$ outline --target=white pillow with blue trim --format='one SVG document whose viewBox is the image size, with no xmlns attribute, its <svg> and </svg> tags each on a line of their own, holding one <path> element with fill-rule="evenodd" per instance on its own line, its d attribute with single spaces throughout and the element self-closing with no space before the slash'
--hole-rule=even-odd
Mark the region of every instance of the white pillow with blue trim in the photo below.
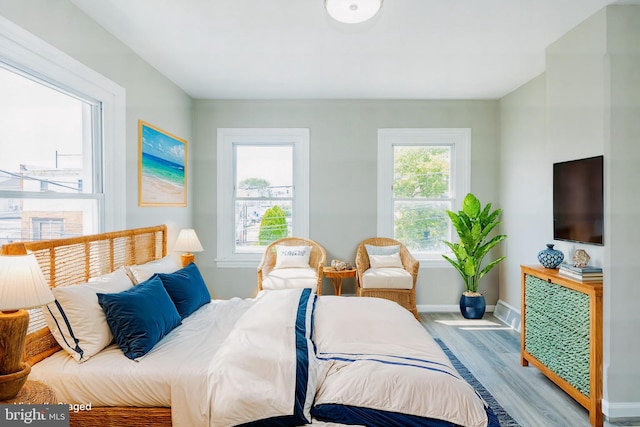
<svg viewBox="0 0 640 427">
<path fill-rule="evenodd" d="M 124 291 L 133 287 L 133 284 L 122 267 L 112 273 L 101 277 L 97 280 L 82 284 L 56 287 L 52 289 L 55 301 L 41 308 L 52 334 L 61 347 L 66 351 L 79 363 L 84 362 L 110 344 L 114 340 L 104 313 L 98 302 L 97 293 L 114 293 Z"/>
</svg>

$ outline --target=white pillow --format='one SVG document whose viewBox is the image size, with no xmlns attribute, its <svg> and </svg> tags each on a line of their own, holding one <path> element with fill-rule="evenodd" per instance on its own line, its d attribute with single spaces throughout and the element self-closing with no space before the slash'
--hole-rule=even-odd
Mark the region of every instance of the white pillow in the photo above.
<svg viewBox="0 0 640 427">
<path fill-rule="evenodd" d="M 131 277 L 134 281 L 136 285 L 147 280 L 152 277 L 156 273 L 161 273 L 170 274 L 180 269 L 180 267 L 172 256 L 168 255 L 161 259 L 138 265 L 131 265 L 127 267 Z"/>
<path fill-rule="evenodd" d="M 287 268 L 310 268 L 309 263 L 309 258 L 311 250 L 311 246 L 298 246 L 276 245 L 276 263 L 274 269 Z"/>
<path fill-rule="evenodd" d="M 371 268 L 403 268 L 399 252 L 386 255 L 369 255 L 369 259 Z"/>
<path fill-rule="evenodd" d="M 112 342 L 113 338 L 104 313 L 98 302 L 96 293 L 117 293 L 131 288 L 133 284 L 123 268 L 119 268 L 115 272 L 88 283 L 53 288 L 52 292 L 56 300 L 42 308 L 45 319 L 54 337 L 61 347 L 66 351 L 77 361 L 81 363 L 87 360 Z"/>
</svg>

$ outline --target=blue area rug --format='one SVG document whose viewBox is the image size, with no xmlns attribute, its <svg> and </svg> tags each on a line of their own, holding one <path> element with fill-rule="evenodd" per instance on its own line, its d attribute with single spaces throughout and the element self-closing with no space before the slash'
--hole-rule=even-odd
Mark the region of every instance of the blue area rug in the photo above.
<svg viewBox="0 0 640 427">
<path fill-rule="evenodd" d="M 497 416 L 501 427 L 521 427 L 504 409 L 481 383 L 477 379 L 462 363 L 440 339 L 434 338 L 436 342 L 440 345 L 444 352 L 451 361 L 454 367 L 459 373 L 481 396 Z"/>
</svg>

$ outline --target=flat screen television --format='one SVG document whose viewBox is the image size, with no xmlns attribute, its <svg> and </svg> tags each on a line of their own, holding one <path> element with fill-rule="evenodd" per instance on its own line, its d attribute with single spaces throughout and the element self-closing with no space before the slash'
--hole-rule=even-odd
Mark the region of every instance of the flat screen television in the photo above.
<svg viewBox="0 0 640 427">
<path fill-rule="evenodd" d="M 603 245 L 604 204 L 603 195 L 603 156 L 587 158 L 556 163 L 553 166 L 553 219 L 554 239 L 597 245 Z"/>
</svg>

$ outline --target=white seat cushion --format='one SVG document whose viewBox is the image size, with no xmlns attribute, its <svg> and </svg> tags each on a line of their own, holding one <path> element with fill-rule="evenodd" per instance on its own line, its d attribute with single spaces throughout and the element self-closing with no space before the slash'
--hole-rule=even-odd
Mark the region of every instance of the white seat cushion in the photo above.
<svg viewBox="0 0 640 427">
<path fill-rule="evenodd" d="M 311 268 L 282 268 L 273 270 L 263 279 L 262 288 L 266 290 L 276 290 L 296 288 L 310 288 L 315 291 L 317 290 L 317 279 L 316 270 Z"/>
<path fill-rule="evenodd" d="M 412 289 L 413 285 L 413 278 L 411 274 L 402 268 L 370 268 L 363 273 L 362 278 L 362 288 L 373 289 Z"/>
</svg>

